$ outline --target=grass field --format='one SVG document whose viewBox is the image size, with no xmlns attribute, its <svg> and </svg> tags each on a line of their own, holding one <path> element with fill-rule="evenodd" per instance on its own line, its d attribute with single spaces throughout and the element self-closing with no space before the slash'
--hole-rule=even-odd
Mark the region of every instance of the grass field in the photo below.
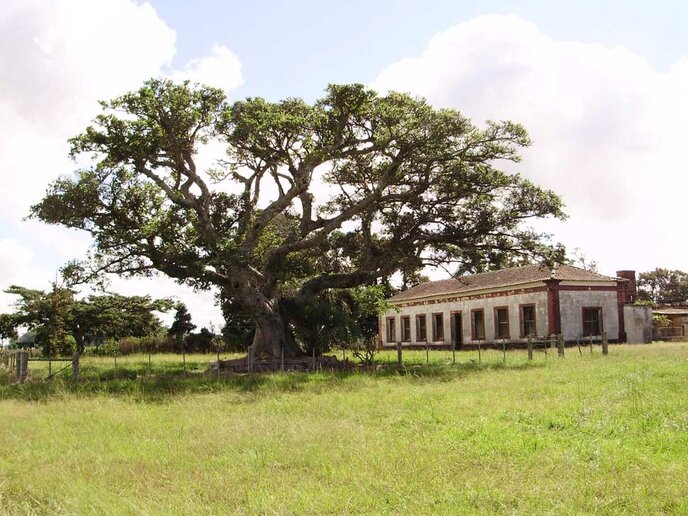
<svg viewBox="0 0 688 516">
<path fill-rule="evenodd" d="M 459 352 L 454 366 L 449 352 L 431 352 L 431 365 L 423 365 L 425 352 L 407 353 L 404 361 L 418 363 L 398 372 L 388 367 L 372 373 L 335 373 L 214 376 L 203 372 L 212 357 L 188 356 L 188 374 L 182 374 L 179 356 L 154 356 L 152 372 L 144 356 L 120 358 L 115 370 L 112 359 L 84 359 L 80 384 L 74 387 L 63 373 L 50 382 L 35 380 L 18 386 L 0 372 L 0 513 L 186 514 L 205 513 L 466 513 L 635 514 L 688 513 L 688 343 L 670 343 L 641 346 L 611 346 L 609 356 L 569 350 L 565 359 L 539 354 L 529 364 L 523 351 L 508 353 L 504 364 L 501 352 L 489 351 L 478 365 L 476 352 Z M 44 374 L 31 364 L 35 379 Z M 379 357 L 392 363 L 392 354 Z"/>
</svg>

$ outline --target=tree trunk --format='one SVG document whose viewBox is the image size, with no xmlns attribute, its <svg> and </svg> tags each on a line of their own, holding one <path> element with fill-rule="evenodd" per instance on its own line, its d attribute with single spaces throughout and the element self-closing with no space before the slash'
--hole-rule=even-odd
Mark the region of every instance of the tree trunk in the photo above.
<svg viewBox="0 0 688 516">
<path fill-rule="evenodd" d="M 269 315 L 254 316 L 254 320 L 256 324 L 256 330 L 253 341 L 253 347 L 255 355 L 259 357 L 272 358 L 280 358 L 283 349 L 285 357 L 294 357 L 302 355 L 302 354 L 289 330 L 285 320 L 280 314 L 274 312 Z"/>
</svg>

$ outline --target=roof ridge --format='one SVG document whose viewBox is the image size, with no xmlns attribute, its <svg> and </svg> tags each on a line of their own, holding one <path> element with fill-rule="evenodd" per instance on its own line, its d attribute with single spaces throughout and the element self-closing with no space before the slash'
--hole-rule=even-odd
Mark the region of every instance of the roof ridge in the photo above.
<svg viewBox="0 0 688 516">
<path fill-rule="evenodd" d="M 518 285 L 549 280 L 570 281 L 587 281 L 591 282 L 608 281 L 618 281 L 623 279 L 605 275 L 568 264 L 560 264 L 556 267 L 552 268 L 544 264 L 529 264 L 527 265 L 507 268 L 430 281 L 412 287 L 393 296 L 390 300 L 396 301 L 452 294 L 476 290 L 505 287 L 511 285 Z"/>
</svg>

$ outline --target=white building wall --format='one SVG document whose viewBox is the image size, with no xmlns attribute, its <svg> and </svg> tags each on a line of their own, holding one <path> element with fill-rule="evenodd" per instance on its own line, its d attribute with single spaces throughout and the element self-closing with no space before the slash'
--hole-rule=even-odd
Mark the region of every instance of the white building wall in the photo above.
<svg viewBox="0 0 688 516">
<path fill-rule="evenodd" d="M 600 307 L 602 311 L 603 331 L 607 332 L 608 339 L 615 340 L 619 338 L 619 320 L 617 291 L 583 291 L 579 290 L 573 291 L 560 290 L 559 294 L 560 304 L 561 325 L 565 340 L 570 341 L 583 337 L 583 325 L 582 308 L 587 307 Z"/>
<path fill-rule="evenodd" d="M 536 324 L 538 337 L 548 335 L 547 291 L 498 296 L 438 303 L 430 303 L 413 306 L 399 307 L 398 311 L 390 310 L 383 316 L 382 339 L 383 345 L 391 345 L 387 342 L 386 323 L 387 317 L 394 317 L 396 325 L 396 340 L 401 342 L 401 316 L 411 316 L 411 344 L 416 344 L 416 315 L 425 313 L 428 339 L 431 344 L 451 344 L 451 312 L 461 312 L 463 344 L 478 344 L 472 340 L 471 319 L 471 309 L 484 309 L 485 331 L 485 342 L 493 342 L 495 338 L 495 323 L 494 308 L 498 307 L 507 306 L 509 311 L 509 328 L 511 341 L 526 340 L 520 338 L 521 331 L 520 324 L 520 305 L 527 304 L 534 304 L 536 312 Z M 443 313 L 444 335 L 444 341 L 432 342 L 432 313 Z"/>
<path fill-rule="evenodd" d="M 627 343 L 646 343 L 652 341 L 652 309 L 648 306 L 627 306 L 624 306 L 624 319 L 625 329 L 627 336 Z"/>
</svg>

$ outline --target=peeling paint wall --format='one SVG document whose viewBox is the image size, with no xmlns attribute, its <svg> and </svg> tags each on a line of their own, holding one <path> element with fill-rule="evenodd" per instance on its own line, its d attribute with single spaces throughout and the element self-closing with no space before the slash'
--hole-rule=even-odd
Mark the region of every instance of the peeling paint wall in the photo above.
<svg viewBox="0 0 688 516">
<path fill-rule="evenodd" d="M 583 307 L 598 307 L 602 309 L 602 330 L 606 332 L 609 340 L 617 340 L 619 336 L 619 323 L 618 300 L 616 291 L 572 291 L 560 290 L 559 295 L 560 303 L 561 325 L 565 340 L 571 341 L 584 337 L 583 326 Z"/>
<path fill-rule="evenodd" d="M 628 343 L 647 343 L 652 341 L 652 309 L 648 306 L 635 306 L 629 305 L 624 307 L 624 314 L 625 328 Z"/>
<path fill-rule="evenodd" d="M 495 338 L 495 319 L 494 308 L 508 306 L 510 341 L 525 342 L 521 337 L 520 304 L 534 304 L 536 311 L 536 324 L 538 336 L 546 336 L 548 330 L 547 291 L 529 293 L 495 297 L 487 297 L 483 299 L 459 300 L 440 303 L 401 307 L 397 311 L 391 310 L 382 316 L 382 339 L 383 345 L 391 345 L 387 340 L 386 325 L 387 317 L 394 317 L 396 326 L 395 332 L 397 341 L 401 341 L 401 316 L 410 316 L 411 328 L 411 344 L 421 344 L 416 339 L 416 315 L 425 313 L 428 339 L 429 344 L 451 344 L 451 339 L 452 312 L 461 312 L 463 344 L 477 344 L 477 340 L 472 340 L 471 323 L 471 310 L 478 309 L 484 309 L 485 333 L 485 339 L 481 342 L 493 342 Z M 444 341 L 432 341 L 432 313 L 443 313 Z"/>
</svg>

